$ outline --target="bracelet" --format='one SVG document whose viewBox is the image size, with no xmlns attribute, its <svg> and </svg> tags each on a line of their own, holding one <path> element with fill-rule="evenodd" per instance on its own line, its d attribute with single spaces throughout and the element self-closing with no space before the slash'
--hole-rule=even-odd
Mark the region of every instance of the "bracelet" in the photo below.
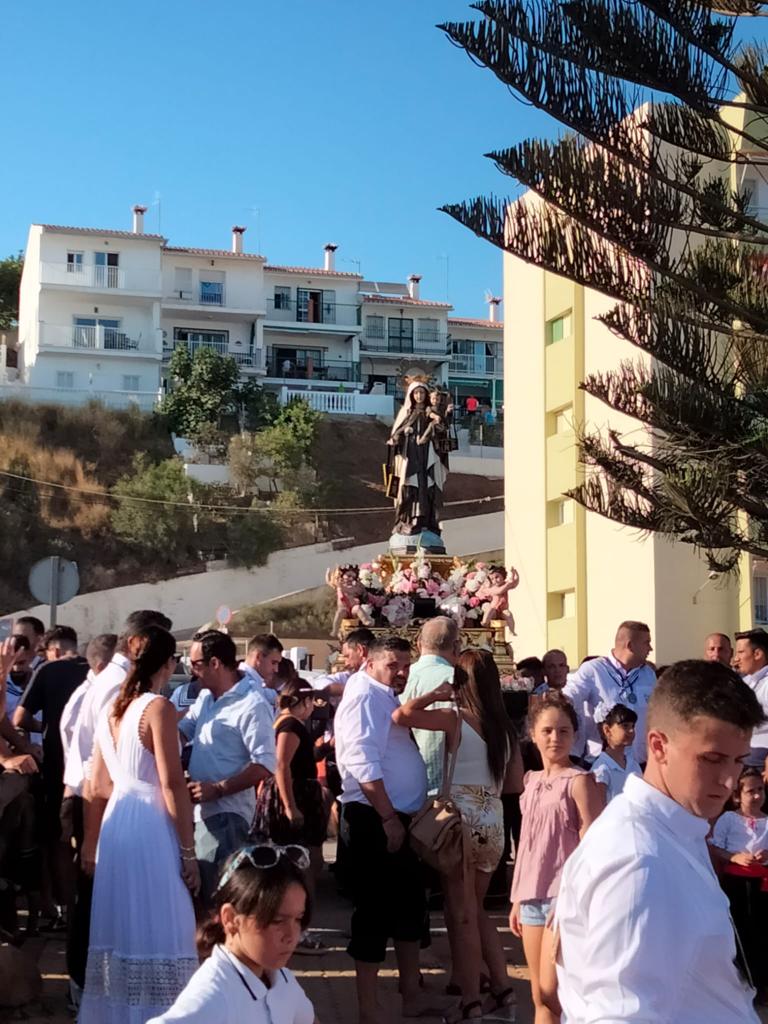
<svg viewBox="0 0 768 1024">
<path fill-rule="evenodd" d="M 194 845 L 186 847 L 181 845 L 179 848 L 182 853 L 194 854 L 195 850 Z"/>
<path fill-rule="evenodd" d="M 182 855 L 181 859 L 183 863 L 185 861 L 190 862 L 198 860 L 195 856 L 191 855 Z"/>
</svg>

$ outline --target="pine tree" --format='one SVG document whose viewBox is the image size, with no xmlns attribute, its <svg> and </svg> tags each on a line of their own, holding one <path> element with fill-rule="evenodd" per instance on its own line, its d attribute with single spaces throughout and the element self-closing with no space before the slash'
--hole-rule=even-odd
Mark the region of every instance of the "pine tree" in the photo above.
<svg viewBox="0 0 768 1024">
<path fill-rule="evenodd" d="M 439 26 L 475 61 L 490 69 L 511 91 L 554 117 L 566 130 L 557 141 L 532 139 L 488 155 L 502 172 L 532 190 L 519 202 L 485 196 L 442 208 L 474 232 L 515 256 L 606 295 L 618 303 L 599 320 L 643 354 L 614 371 L 593 374 L 581 384 L 587 393 L 644 424 L 643 441 L 581 427 L 580 442 L 585 481 L 569 494 L 590 510 L 619 523 L 693 545 L 717 572 L 735 569 L 742 551 L 768 558 L 768 261 L 768 227 L 743 180 L 745 171 L 768 182 L 768 46 L 737 41 L 750 19 L 766 16 L 768 5 L 750 0 L 574 0 L 514 0 L 487 2 L 472 3 L 479 20 Z"/>
</svg>

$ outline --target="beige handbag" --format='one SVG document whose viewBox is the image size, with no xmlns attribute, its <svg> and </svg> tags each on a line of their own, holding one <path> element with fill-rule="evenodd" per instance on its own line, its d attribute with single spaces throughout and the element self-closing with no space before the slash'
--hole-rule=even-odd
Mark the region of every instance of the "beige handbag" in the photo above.
<svg viewBox="0 0 768 1024">
<path fill-rule="evenodd" d="M 453 752 L 449 754 L 447 735 L 444 751 L 442 786 L 434 797 L 429 797 L 424 805 L 412 819 L 410 827 L 410 846 L 420 859 L 440 873 L 450 873 L 468 862 L 470 843 L 469 833 L 460 811 L 451 798 L 451 788 L 461 736 L 461 718 L 459 715 L 459 743 Z"/>
</svg>

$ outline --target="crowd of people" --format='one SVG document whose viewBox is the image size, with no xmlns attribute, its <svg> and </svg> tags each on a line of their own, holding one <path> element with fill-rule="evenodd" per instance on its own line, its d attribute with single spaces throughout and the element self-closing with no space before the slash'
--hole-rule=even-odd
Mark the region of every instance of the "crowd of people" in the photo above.
<svg viewBox="0 0 768 1024">
<path fill-rule="evenodd" d="M 408 640 L 357 627 L 343 641 L 338 672 L 301 674 L 271 633 L 250 639 L 240 657 L 234 639 L 216 628 L 196 633 L 182 667 L 169 618 L 157 611 L 136 611 L 117 634 L 98 635 L 81 650 L 74 630 L 22 616 L 0 650 L 0 925 L 7 940 L 18 942 L 42 928 L 65 929 L 72 1010 L 82 1024 L 257 1020 L 313 1024 L 314 1009 L 286 965 L 293 954 L 320 955 L 327 951 L 308 923 L 328 828 L 338 833 L 337 877 L 352 903 L 348 952 L 354 963 L 360 1024 L 380 1024 L 378 977 L 389 943 L 394 943 L 403 1016 L 429 1015 L 437 1010 L 420 968 L 420 950 L 430 942 L 429 896 L 441 897 L 452 957 L 446 992 L 458 1000 L 442 1012 L 446 1024 L 509 1013 L 516 1000 L 498 927 L 486 908 L 489 891 L 510 893 L 509 929 L 522 940 L 537 1023 L 757 1021 L 752 1003 L 768 996 L 763 940 L 768 919 L 768 818 L 764 812 L 768 749 L 768 632 L 706 637 L 702 658 L 656 669 L 647 625 L 629 620 L 618 627 L 612 650 L 571 670 L 562 650 L 520 660 L 514 680 L 503 680 L 489 651 L 463 648 L 457 623 L 442 615 L 423 623 L 416 658 Z M 413 824 L 435 808 L 460 826 L 461 857 L 418 858 Z"/>
</svg>

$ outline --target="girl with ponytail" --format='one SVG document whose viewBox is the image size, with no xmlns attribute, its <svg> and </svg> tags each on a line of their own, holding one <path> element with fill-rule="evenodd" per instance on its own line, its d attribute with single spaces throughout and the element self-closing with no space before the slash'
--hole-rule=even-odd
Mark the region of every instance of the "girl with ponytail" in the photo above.
<svg viewBox="0 0 768 1024">
<path fill-rule="evenodd" d="M 200 880 L 193 842 L 192 809 L 181 766 L 176 710 L 160 693 L 175 669 L 175 638 L 162 627 L 151 626 L 141 631 L 132 666 L 113 705 L 105 707 L 98 721 L 82 854 L 83 870 L 95 873 L 86 982 L 78 1019 L 80 1024 L 139 1024 L 170 1007 L 197 967 L 194 913 L 191 895 L 199 891 Z"/>
<path fill-rule="evenodd" d="M 213 899 L 214 909 L 198 931 L 198 948 L 204 963 L 170 1009 L 146 1024 L 242 1024 L 246 1021 L 256 1024 L 314 1024 L 314 1009 L 294 976 L 285 966 L 298 944 L 302 931 L 309 922 L 309 896 L 305 880 L 309 859 L 308 850 L 298 845 L 279 846 L 267 843 L 243 847 L 227 860 Z"/>
</svg>

